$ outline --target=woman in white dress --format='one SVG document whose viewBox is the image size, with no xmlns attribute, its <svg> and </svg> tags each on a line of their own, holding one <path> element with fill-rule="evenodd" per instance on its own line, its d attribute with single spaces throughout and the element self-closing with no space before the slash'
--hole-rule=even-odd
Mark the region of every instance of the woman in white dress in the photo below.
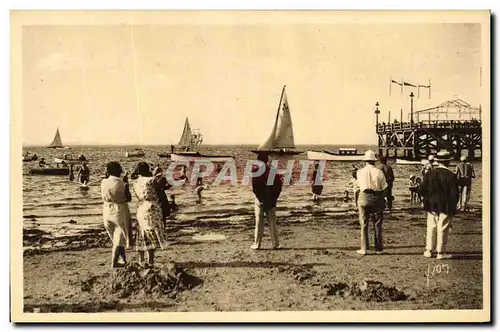
<svg viewBox="0 0 500 332">
<path fill-rule="evenodd" d="M 138 224 L 136 245 L 139 253 L 141 264 L 145 262 L 145 253 L 147 250 L 148 256 L 148 265 L 154 265 L 154 254 L 156 249 L 165 249 L 167 245 L 166 238 L 166 232 L 162 220 L 162 210 L 158 195 L 155 189 L 155 181 L 150 170 L 150 165 L 144 162 L 140 162 L 137 167 L 136 172 L 138 177 L 133 186 L 139 203 L 137 211 L 137 218 Z"/>
<path fill-rule="evenodd" d="M 128 204 L 131 200 L 131 196 L 128 183 L 127 176 L 120 178 L 123 172 L 121 165 L 116 162 L 109 162 L 107 165 L 107 177 L 101 181 L 101 192 L 103 203 L 103 220 L 105 228 L 109 236 L 113 243 L 112 256 L 112 268 L 122 267 L 126 262 L 125 249 L 131 247 L 131 224 L 130 213 Z M 119 264 L 119 258 L 123 260 Z"/>
</svg>

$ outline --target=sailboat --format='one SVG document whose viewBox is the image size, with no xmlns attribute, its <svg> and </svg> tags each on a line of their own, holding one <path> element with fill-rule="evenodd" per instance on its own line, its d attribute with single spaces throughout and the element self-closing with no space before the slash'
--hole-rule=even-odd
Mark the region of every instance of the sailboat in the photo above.
<svg viewBox="0 0 500 332">
<path fill-rule="evenodd" d="M 64 149 L 69 149 L 69 147 L 63 145 L 61 137 L 59 130 L 59 128 L 57 128 L 55 136 L 53 140 L 47 147 L 47 148 Z"/>
<path fill-rule="evenodd" d="M 271 133 L 267 139 L 263 143 L 259 145 L 257 149 L 251 151 L 255 153 L 261 153 L 263 152 L 272 155 L 295 155 L 303 153 L 295 150 L 294 138 L 291 115 L 286 93 L 286 85 L 283 87 L 273 128 Z"/>
<path fill-rule="evenodd" d="M 188 118 L 186 118 L 182 135 L 178 144 L 177 144 L 176 148 L 182 150 L 177 152 L 169 154 L 172 161 L 186 161 L 205 160 L 215 162 L 222 162 L 233 161 L 234 156 L 208 155 L 204 155 L 198 152 L 200 146 L 203 141 L 203 136 L 199 130 L 192 130 L 189 122 Z"/>
</svg>

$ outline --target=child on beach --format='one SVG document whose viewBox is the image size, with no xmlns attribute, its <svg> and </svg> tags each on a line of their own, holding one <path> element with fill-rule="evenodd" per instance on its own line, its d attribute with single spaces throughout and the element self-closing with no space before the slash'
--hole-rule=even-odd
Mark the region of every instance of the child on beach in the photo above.
<svg viewBox="0 0 500 332">
<path fill-rule="evenodd" d="M 202 191 L 203 191 L 209 187 L 207 185 L 203 185 L 202 179 L 198 177 L 195 190 L 195 194 L 197 195 L 197 201 L 195 202 L 200 203 L 202 200 L 202 194 L 201 196 Z"/>
<path fill-rule="evenodd" d="M 350 202 L 351 198 L 349 196 L 349 192 L 350 191 L 346 190 L 344 191 L 344 195 L 342 199 L 344 203 L 346 203 Z"/>
<path fill-rule="evenodd" d="M 359 186 L 357 180 L 353 174 L 353 176 L 349 182 L 349 186 L 353 192 L 354 196 L 355 203 L 356 207 L 358 203 L 358 199 L 360 191 Z"/>
<path fill-rule="evenodd" d="M 178 206 L 175 201 L 175 195 L 170 195 L 170 199 L 171 211 L 174 212 L 179 210 Z"/>
<path fill-rule="evenodd" d="M 410 175 L 410 177 L 408 183 L 408 188 L 410 192 L 410 205 L 414 205 L 414 204 L 416 201 L 416 197 L 418 188 L 416 186 L 415 175 Z"/>
<path fill-rule="evenodd" d="M 420 191 L 420 188 L 422 183 L 422 179 L 419 177 L 417 177 L 415 181 L 416 181 L 417 190 L 417 194 L 418 204 L 422 204 L 423 203 L 423 199 L 422 195 Z"/>
<path fill-rule="evenodd" d="M 408 183 L 408 187 L 410 192 L 411 197 L 410 198 L 410 204 L 412 205 L 416 204 L 420 204 L 421 200 L 421 197 L 419 193 L 419 189 L 420 187 L 421 181 L 420 177 L 415 177 L 415 175 L 411 175 Z"/>
</svg>

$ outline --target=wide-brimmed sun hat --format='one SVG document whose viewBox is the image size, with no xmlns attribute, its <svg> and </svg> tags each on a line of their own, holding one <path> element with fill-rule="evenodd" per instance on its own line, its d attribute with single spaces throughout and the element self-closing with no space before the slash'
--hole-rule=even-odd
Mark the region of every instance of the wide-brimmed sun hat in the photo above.
<svg viewBox="0 0 500 332">
<path fill-rule="evenodd" d="M 365 153 L 364 158 L 363 156 L 362 161 L 377 161 L 377 158 L 375 152 L 371 150 L 367 150 Z"/>
<path fill-rule="evenodd" d="M 466 161 L 467 159 L 467 157 L 465 156 L 461 156 L 460 160 L 462 161 Z"/>
<path fill-rule="evenodd" d="M 429 161 L 433 161 L 435 159 L 434 155 L 429 155 L 428 158 Z"/>
<path fill-rule="evenodd" d="M 437 161 L 450 161 L 452 159 L 451 156 L 450 152 L 446 150 L 442 150 L 438 152 L 436 158 Z"/>
</svg>

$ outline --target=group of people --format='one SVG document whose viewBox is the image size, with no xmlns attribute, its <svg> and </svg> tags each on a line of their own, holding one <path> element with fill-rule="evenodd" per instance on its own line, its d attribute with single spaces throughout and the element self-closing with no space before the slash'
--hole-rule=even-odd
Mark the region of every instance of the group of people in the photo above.
<svg viewBox="0 0 500 332">
<path fill-rule="evenodd" d="M 472 164 L 468 162 L 466 156 L 462 156 L 460 159 L 460 164 L 457 165 L 454 172 L 457 182 L 459 191 L 458 211 L 468 211 L 468 203 L 470 200 L 472 180 L 475 178 L 475 172 Z M 410 202 L 412 204 L 419 204 L 423 203 L 423 198 L 420 189 L 422 182 L 422 178 L 411 175 L 408 185 L 411 197 Z M 421 175 L 423 176 L 431 170 L 439 166 L 438 162 L 435 159 L 434 155 L 430 155 L 427 160 L 424 160 L 424 164 L 421 171 Z"/>
<path fill-rule="evenodd" d="M 423 208 L 427 213 L 427 224 L 426 247 L 424 256 L 430 258 L 435 254 L 437 259 L 444 259 L 452 257 L 445 252 L 449 231 L 453 218 L 459 209 L 460 195 L 464 192 L 464 207 L 470 196 L 470 178 L 475 177 L 474 172 L 471 164 L 466 162 L 466 157 L 461 157 L 461 163 L 454 172 L 449 169 L 451 155 L 447 150 L 439 151 L 436 157 L 432 156 L 422 170 L 423 180 L 417 186 L 412 182 L 411 188 L 412 198 L 423 200 Z M 377 160 L 374 151 L 367 151 L 363 159 L 366 163 L 365 167 L 357 171 L 357 181 L 360 191 L 358 205 L 361 230 L 361 249 L 356 251 L 364 256 L 369 246 L 368 235 L 368 224 L 370 220 L 374 225 L 375 253 L 379 254 L 383 252 L 382 236 L 383 215 L 386 199 L 391 180 L 383 170 L 384 166 L 376 169 L 375 164 Z M 383 166 L 385 160 L 381 157 L 381 163 Z"/>
<path fill-rule="evenodd" d="M 125 250 L 134 246 L 139 254 L 140 263 L 146 265 L 154 265 L 155 251 L 159 249 L 165 249 L 168 244 L 166 234 L 166 219 L 176 206 L 174 201 L 169 201 L 165 191 L 170 188 L 162 169 L 157 167 L 152 171 L 150 165 L 145 162 L 139 162 L 131 176 L 134 181 L 133 189 L 138 201 L 138 206 L 136 215 L 137 223 L 133 225 L 130 215 L 129 204 L 132 200 L 129 184 L 128 174 L 124 172 L 120 164 L 114 161 L 108 163 L 106 167 L 106 176 L 101 183 L 101 194 L 103 202 L 103 219 L 105 228 L 113 244 L 112 255 L 112 267 L 122 267 L 126 262 Z"/>
<path fill-rule="evenodd" d="M 149 163 L 140 162 L 132 175 L 134 180 L 133 191 L 138 200 L 137 217 L 134 233 L 129 207 L 132 197 L 129 186 L 128 176 L 118 162 L 109 162 L 107 166 L 106 178 L 102 180 L 101 187 L 104 225 L 113 244 L 111 263 L 113 267 L 122 267 L 126 262 L 125 250 L 134 246 L 139 254 L 140 264 L 150 265 L 154 264 L 155 251 L 167 247 L 166 220 L 172 208 L 165 192 L 170 187 L 161 168 L 157 166 L 152 172 Z M 445 252 L 448 234 L 453 218 L 457 211 L 461 188 L 467 192 L 467 176 L 474 176 L 473 167 L 463 159 L 455 174 L 448 169 L 451 160 L 450 153 L 446 151 L 440 151 L 431 163 L 433 167 L 427 167 L 423 173 L 423 179 L 416 192 L 422 197 L 424 209 L 427 213 L 427 229 L 425 257 L 432 257 L 435 252 L 437 260 L 452 257 Z M 386 207 L 391 211 L 393 198 L 392 193 L 394 174 L 385 157 L 378 158 L 373 151 L 367 150 L 363 158 L 364 166 L 359 169 L 353 168 L 353 175 L 356 185 L 356 204 L 358 208 L 361 236 L 359 254 L 366 255 L 369 248 L 368 228 L 371 222 L 374 227 L 374 245 L 376 255 L 383 252 L 382 236 L 384 211 Z M 265 165 L 265 170 L 260 176 L 252 177 L 252 189 L 254 196 L 255 224 L 253 250 L 261 249 L 265 221 L 268 221 L 273 250 L 280 248 L 276 220 L 276 206 L 283 187 L 283 176 L 273 171 L 267 153 L 259 153 L 256 159 Z M 315 195 L 321 194 L 322 186 L 316 183 L 312 188 Z M 313 175 L 313 182 L 319 173 L 316 165 Z M 257 173 L 259 166 L 254 164 L 251 173 Z M 268 184 L 268 178 L 272 173 L 275 180 Z M 186 177 L 184 169 L 180 177 Z M 200 187 L 201 181 L 196 186 Z"/>
</svg>

